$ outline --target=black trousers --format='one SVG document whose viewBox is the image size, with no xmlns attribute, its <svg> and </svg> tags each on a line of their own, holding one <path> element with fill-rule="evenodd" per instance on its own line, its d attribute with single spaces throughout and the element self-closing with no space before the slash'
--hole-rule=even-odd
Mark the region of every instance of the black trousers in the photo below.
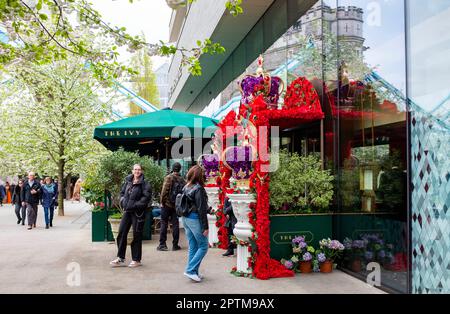
<svg viewBox="0 0 450 314">
<path fill-rule="evenodd" d="M 26 206 L 22 206 L 22 204 L 20 203 L 16 203 L 15 206 L 15 213 L 18 219 L 18 220 L 22 220 L 22 223 L 23 225 L 26 217 Z"/>
<path fill-rule="evenodd" d="M 229 244 L 227 249 L 228 251 L 232 251 L 236 248 L 236 244 L 232 242 L 232 236 L 234 235 L 233 231 L 234 227 L 231 226 L 231 223 L 230 226 L 227 227 L 228 233 Z"/>
<path fill-rule="evenodd" d="M 142 257 L 142 243 L 143 233 L 145 221 L 145 211 L 140 214 L 133 212 L 124 212 L 120 225 L 117 239 L 118 251 L 118 257 L 124 259 L 125 259 L 126 250 L 127 244 L 127 237 L 131 227 L 133 227 L 133 239 L 131 243 L 131 248 L 132 260 L 140 262 Z"/>
<path fill-rule="evenodd" d="M 161 207 L 161 215 L 160 238 L 160 245 L 162 246 L 166 245 L 167 237 L 167 232 L 169 221 L 172 225 L 173 246 L 174 245 L 178 245 L 179 239 L 179 221 L 175 209 L 167 208 L 163 207 L 162 209 Z"/>
</svg>

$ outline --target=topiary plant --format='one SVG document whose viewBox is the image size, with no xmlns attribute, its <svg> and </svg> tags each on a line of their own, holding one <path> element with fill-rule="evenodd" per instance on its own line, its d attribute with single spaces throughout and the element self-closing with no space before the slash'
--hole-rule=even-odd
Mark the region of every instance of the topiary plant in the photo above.
<svg viewBox="0 0 450 314">
<path fill-rule="evenodd" d="M 328 170 L 322 170 L 320 159 L 314 155 L 304 156 L 300 156 L 296 153 L 290 153 L 286 150 L 281 150 L 278 155 L 279 159 L 279 165 L 278 170 L 271 174 L 270 185 L 270 205 L 277 211 L 286 211 L 288 207 L 296 208 L 300 211 L 322 210 L 328 207 L 333 197 L 333 177 Z"/>
<path fill-rule="evenodd" d="M 109 191 L 112 197 L 112 208 L 116 208 L 122 211 L 120 207 L 120 191 L 126 177 L 131 174 L 131 171 L 134 164 L 140 164 L 142 167 L 145 180 L 151 184 L 152 190 L 152 195 L 154 199 L 159 198 L 159 194 L 161 190 L 165 174 L 166 173 L 165 168 L 161 167 L 148 157 L 142 156 L 135 152 L 128 152 L 121 148 L 119 150 L 110 153 L 101 158 L 99 162 L 98 168 L 89 175 L 86 180 L 97 183 L 101 189 Z"/>
</svg>

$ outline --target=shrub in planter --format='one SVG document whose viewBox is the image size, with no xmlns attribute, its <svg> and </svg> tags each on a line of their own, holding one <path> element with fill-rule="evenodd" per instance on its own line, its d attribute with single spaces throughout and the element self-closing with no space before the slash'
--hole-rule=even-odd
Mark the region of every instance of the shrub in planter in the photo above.
<svg viewBox="0 0 450 314">
<path fill-rule="evenodd" d="M 328 170 L 321 170 L 321 162 L 319 158 L 313 155 L 305 156 L 300 156 L 296 153 L 290 153 L 286 150 L 282 150 L 278 155 L 279 159 L 278 170 L 271 174 L 270 185 L 270 205 L 273 207 L 272 214 L 302 213 L 317 211 L 322 211 L 328 208 L 333 196 L 333 177 Z"/>
<path fill-rule="evenodd" d="M 120 206 L 120 191 L 125 179 L 125 177 L 131 174 L 131 170 L 134 164 L 141 164 L 145 178 L 151 185 L 153 195 L 153 199 L 158 199 L 166 171 L 165 168 L 158 165 L 151 159 L 145 156 L 141 157 L 137 152 L 125 152 L 122 148 L 117 151 L 108 153 L 100 159 L 99 164 L 96 170 L 89 174 L 86 180 L 92 182 L 98 187 L 98 190 L 107 191 L 111 192 L 112 201 L 111 208 L 116 208 L 122 213 L 122 209 Z"/>
</svg>

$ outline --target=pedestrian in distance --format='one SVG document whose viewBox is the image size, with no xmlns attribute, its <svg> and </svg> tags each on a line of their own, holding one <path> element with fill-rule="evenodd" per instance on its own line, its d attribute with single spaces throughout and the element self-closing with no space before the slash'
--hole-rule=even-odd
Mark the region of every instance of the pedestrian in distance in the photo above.
<svg viewBox="0 0 450 314">
<path fill-rule="evenodd" d="M 0 181 L 0 206 L 3 206 L 3 200 L 6 196 L 6 190 L 3 184 Z"/>
<path fill-rule="evenodd" d="M 56 179 L 53 180 L 53 181 L 55 185 L 55 188 L 57 192 L 57 197 L 56 197 L 54 205 L 54 209 L 57 210 L 58 206 L 58 202 L 59 192 L 58 180 Z"/>
<path fill-rule="evenodd" d="M 31 230 L 33 227 L 36 228 L 36 224 L 38 211 L 38 205 L 40 200 L 41 186 L 39 182 L 35 178 L 35 172 L 29 172 L 28 176 L 28 180 L 24 184 L 22 190 L 21 196 L 22 200 L 22 206 L 26 206 L 27 210 L 26 215 L 28 219 L 28 230 Z"/>
<path fill-rule="evenodd" d="M 74 188 L 72 200 L 72 202 L 76 201 L 81 202 L 81 189 L 82 181 L 80 177 L 76 182 Z"/>
<path fill-rule="evenodd" d="M 122 186 L 120 194 L 120 205 L 123 210 L 123 214 L 119 228 L 117 239 L 118 252 L 116 259 L 110 262 L 111 267 L 116 267 L 125 266 L 125 258 L 128 233 L 132 225 L 133 228 L 133 239 L 131 243 L 131 249 L 132 261 L 127 267 L 136 267 L 141 266 L 143 232 L 145 221 L 145 211 L 149 206 L 152 199 L 152 190 L 150 184 L 145 180 L 141 165 L 135 164 L 133 167 L 132 174 L 126 177 L 124 184 Z"/>
<path fill-rule="evenodd" d="M 208 238 L 208 226 L 207 213 L 209 208 L 207 195 L 204 186 L 205 178 L 203 168 L 195 164 L 189 171 L 187 175 L 187 183 L 179 197 L 177 197 L 177 213 L 183 213 L 182 220 L 189 246 L 188 251 L 188 259 L 184 275 L 196 282 L 200 282 L 203 278 L 199 272 L 200 265 L 207 252 L 209 247 Z M 178 200 L 185 198 L 186 201 Z"/>
<path fill-rule="evenodd" d="M 182 249 L 179 245 L 179 219 L 176 213 L 175 206 L 176 196 L 181 193 L 186 183 L 180 174 L 181 170 L 181 164 L 177 162 L 173 164 L 171 173 L 165 177 L 160 197 L 161 209 L 160 243 L 156 250 L 163 251 L 168 251 L 168 248 L 166 244 L 167 237 L 167 233 L 169 222 L 172 224 L 172 235 L 173 239 L 172 244 L 172 250 L 175 251 Z"/>
<path fill-rule="evenodd" d="M 6 193 L 4 201 L 7 204 L 12 204 L 12 191 L 10 183 L 7 180 L 5 184 L 5 189 Z"/>
<path fill-rule="evenodd" d="M 44 181 L 46 183 L 42 187 L 41 199 L 41 203 L 44 209 L 44 217 L 45 221 L 46 229 L 49 229 L 49 227 L 53 227 L 54 205 L 56 201 L 58 196 L 58 192 L 56 186 L 52 181 L 51 177 L 46 177 Z"/>
<path fill-rule="evenodd" d="M 24 183 L 24 180 L 20 179 L 14 189 L 12 199 L 13 205 L 14 203 L 16 217 L 18 218 L 17 224 L 21 224 L 23 225 L 25 224 L 26 212 L 26 206 L 21 205 L 23 201 L 22 198 L 22 191 Z"/>
</svg>

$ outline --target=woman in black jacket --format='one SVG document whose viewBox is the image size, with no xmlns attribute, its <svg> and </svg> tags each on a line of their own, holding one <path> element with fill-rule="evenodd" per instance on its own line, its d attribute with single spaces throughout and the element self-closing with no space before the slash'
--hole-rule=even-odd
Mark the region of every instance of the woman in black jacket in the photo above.
<svg viewBox="0 0 450 314">
<path fill-rule="evenodd" d="M 145 218 L 145 210 L 147 209 L 152 198 L 152 192 L 150 184 L 144 180 L 144 177 L 141 165 L 137 164 L 133 166 L 133 171 L 132 175 L 127 176 L 120 193 L 120 204 L 124 212 L 122 217 L 117 238 L 118 251 L 117 258 L 109 263 L 112 267 L 125 266 L 125 258 L 128 233 L 132 225 L 133 227 L 133 240 L 131 244 L 132 262 L 127 266 L 132 267 L 136 267 L 141 266 L 142 248 L 142 241 Z"/>
<path fill-rule="evenodd" d="M 204 185 L 204 174 L 203 169 L 197 165 L 191 168 L 187 175 L 187 183 L 183 190 L 183 192 L 187 197 L 191 210 L 188 215 L 182 218 L 185 231 L 189 246 L 188 253 L 188 262 L 185 270 L 184 275 L 197 282 L 200 282 L 202 278 L 199 274 L 199 267 L 209 247 L 208 238 L 208 226 L 207 213 L 209 208 L 208 203 L 208 199 Z"/>
<path fill-rule="evenodd" d="M 24 180 L 20 179 L 18 183 L 14 188 L 13 190 L 12 203 L 14 204 L 15 208 L 15 212 L 18 219 L 17 224 L 20 224 L 22 221 L 22 225 L 26 224 L 25 223 L 26 213 L 26 206 L 22 206 L 22 199 L 21 194 Z"/>
</svg>

